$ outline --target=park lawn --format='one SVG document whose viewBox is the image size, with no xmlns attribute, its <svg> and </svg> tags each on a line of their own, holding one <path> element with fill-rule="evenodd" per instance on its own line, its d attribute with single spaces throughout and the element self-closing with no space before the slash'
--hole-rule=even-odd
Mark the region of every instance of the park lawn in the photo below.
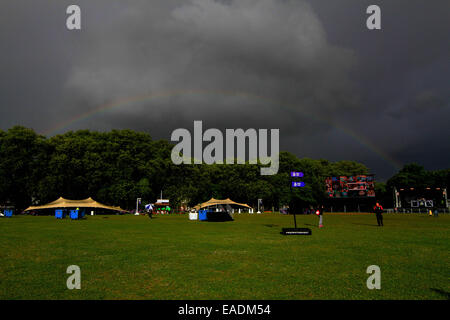
<svg viewBox="0 0 450 320">
<path fill-rule="evenodd" d="M 448 299 L 450 294 L 450 277 L 449 241 L 450 215 L 441 214 L 438 218 L 415 214 L 384 214 L 385 227 L 377 227 L 374 214 L 324 214 L 324 228 L 319 229 L 317 215 L 297 215 L 298 226 L 312 228 L 312 236 L 284 236 L 280 234 L 281 227 L 293 227 L 293 216 L 266 214 L 234 214 L 235 221 L 221 223 L 189 221 L 187 215 L 158 216 L 151 220 L 145 216 L 91 216 L 81 221 L 57 220 L 53 217 L 18 216 L 0 219 L 0 299 Z M 81 290 L 69 290 L 66 286 L 67 275 L 66 270 L 69 265 L 78 265 L 81 270 Z M 369 265 L 378 265 L 381 270 L 381 290 L 369 290 L 365 284 L 369 275 L 365 272 Z"/>
</svg>

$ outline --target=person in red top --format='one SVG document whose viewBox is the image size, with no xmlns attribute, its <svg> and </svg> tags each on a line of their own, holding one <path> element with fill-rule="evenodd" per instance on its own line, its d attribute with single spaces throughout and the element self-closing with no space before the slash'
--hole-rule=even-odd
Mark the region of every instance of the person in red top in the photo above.
<svg viewBox="0 0 450 320">
<path fill-rule="evenodd" d="M 383 214 L 382 216 L 383 211 L 383 207 L 377 202 L 375 206 L 373 208 L 376 215 L 378 226 L 383 226 Z"/>
<path fill-rule="evenodd" d="M 323 228 L 323 217 L 324 207 L 325 206 L 321 205 L 317 208 L 316 213 L 316 215 L 320 216 L 319 217 L 319 228 Z"/>
</svg>

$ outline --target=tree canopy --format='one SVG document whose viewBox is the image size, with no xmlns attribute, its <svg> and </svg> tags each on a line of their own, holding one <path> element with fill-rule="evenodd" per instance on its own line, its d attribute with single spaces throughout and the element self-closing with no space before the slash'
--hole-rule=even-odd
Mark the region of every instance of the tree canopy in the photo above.
<svg viewBox="0 0 450 320">
<path fill-rule="evenodd" d="M 265 206 L 278 208 L 284 204 L 303 206 L 317 204 L 324 199 L 324 178 L 329 176 L 369 174 L 368 168 L 363 164 L 352 161 L 343 161 L 333 162 L 323 159 L 298 158 L 289 152 L 280 152 L 279 158 L 280 164 L 278 174 L 270 176 L 261 176 L 259 164 L 220 165 L 193 164 L 173 165 L 170 155 L 173 145 L 165 140 L 153 140 L 149 134 L 130 130 L 113 130 L 109 132 L 99 132 L 84 130 L 69 132 L 49 138 L 36 134 L 33 130 L 19 126 L 15 126 L 7 131 L 0 131 L 0 203 L 9 203 L 19 208 L 24 208 L 31 204 L 43 204 L 54 200 L 61 196 L 70 199 L 82 199 L 90 196 L 103 203 L 129 209 L 134 208 L 137 198 L 152 202 L 158 198 L 162 189 L 165 198 L 169 198 L 173 204 L 186 203 L 191 206 L 212 198 L 228 198 L 255 206 L 259 198 L 264 199 Z M 450 169 L 431 172 L 414 163 L 406 166 L 388 181 L 387 185 L 378 184 L 378 191 L 388 194 L 393 185 L 411 184 L 422 185 L 431 183 L 449 185 Z M 306 183 L 306 187 L 290 189 L 290 171 L 302 171 L 305 175 L 301 180 Z"/>
</svg>

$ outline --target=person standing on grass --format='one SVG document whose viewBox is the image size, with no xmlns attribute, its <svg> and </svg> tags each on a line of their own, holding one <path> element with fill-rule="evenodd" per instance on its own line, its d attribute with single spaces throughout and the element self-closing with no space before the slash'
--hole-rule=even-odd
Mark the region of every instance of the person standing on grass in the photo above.
<svg viewBox="0 0 450 320">
<path fill-rule="evenodd" d="M 319 217 L 319 228 L 322 228 L 323 226 L 323 215 L 324 207 L 325 206 L 321 205 L 317 208 L 316 213 Z"/>
<path fill-rule="evenodd" d="M 438 210 L 436 207 L 434 210 L 434 217 L 438 217 Z"/>
<path fill-rule="evenodd" d="M 376 215 L 378 226 L 383 226 L 383 218 L 382 214 L 383 212 L 383 208 L 377 201 L 376 204 L 373 209 Z"/>
</svg>

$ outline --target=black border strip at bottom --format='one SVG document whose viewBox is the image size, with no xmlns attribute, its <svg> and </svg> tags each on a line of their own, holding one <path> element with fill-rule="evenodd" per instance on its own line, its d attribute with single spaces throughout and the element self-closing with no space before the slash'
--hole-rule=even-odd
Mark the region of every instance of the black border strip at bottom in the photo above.
<svg viewBox="0 0 450 320">
<path fill-rule="evenodd" d="M 402 317 L 416 315 L 427 310 L 437 312 L 441 309 L 448 309 L 448 300 L 428 301 L 413 300 L 409 301 L 397 300 L 387 301 L 363 300 L 344 301 L 328 300 L 297 300 L 293 301 L 277 300 L 200 300 L 170 301 L 164 300 L 134 301 L 125 300 L 115 301 L 59 301 L 37 300 L 33 301 L 22 300 L 18 301 L 0 301 L 0 308 L 4 314 L 10 310 L 16 317 L 22 313 L 41 314 L 59 317 L 69 314 L 71 318 L 84 317 L 88 314 L 90 318 L 97 316 L 113 315 L 115 317 L 123 316 L 127 319 L 135 315 L 158 315 L 157 318 L 178 319 L 257 319 L 304 318 L 305 316 L 322 317 L 330 315 L 334 318 L 339 315 L 347 317 L 352 316 L 360 318 L 367 315 L 393 316 L 397 315 Z"/>
</svg>

